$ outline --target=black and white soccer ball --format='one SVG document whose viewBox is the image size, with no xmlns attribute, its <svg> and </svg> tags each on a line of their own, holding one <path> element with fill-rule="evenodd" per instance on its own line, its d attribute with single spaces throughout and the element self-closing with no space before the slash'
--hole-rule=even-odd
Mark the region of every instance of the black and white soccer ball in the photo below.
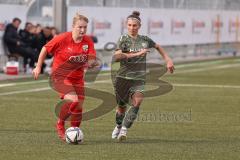
<svg viewBox="0 0 240 160">
<path fill-rule="evenodd" d="M 65 132 L 66 142 L 69 144 L 79 144 L 83 142 L 84 135 L 83 134 L 82 130 L 80 128 L 76 127 L 72 127 L 68 128 Z"/>
</svg>

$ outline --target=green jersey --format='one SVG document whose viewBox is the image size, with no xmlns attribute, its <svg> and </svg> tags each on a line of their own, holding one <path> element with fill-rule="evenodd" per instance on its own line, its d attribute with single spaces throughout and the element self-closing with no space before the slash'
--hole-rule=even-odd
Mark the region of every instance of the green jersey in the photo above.
<svg viewBox="0 0 240 160">
<path fill-rule="evenodd" d="M 134 80 L 145 80 L 146 70 L 146 55 L 144 56 L 139 56 L 127 59 L 124 59 L 120 61 L 120 67 L 117 73 L 117 77 Z M 122 35 L 118 41 L 117 45 L 117 49 L 123 50 L 121 51 L 124 53 L 135 53 L 140 51 L 143 49 L 145 49 L 154 48 L 156 44 L 153 40 L 146 36 L 140 35 L 138 35 L 136 39 L 134 39 L 127 34 L 123 35 Z"/>
</svg>

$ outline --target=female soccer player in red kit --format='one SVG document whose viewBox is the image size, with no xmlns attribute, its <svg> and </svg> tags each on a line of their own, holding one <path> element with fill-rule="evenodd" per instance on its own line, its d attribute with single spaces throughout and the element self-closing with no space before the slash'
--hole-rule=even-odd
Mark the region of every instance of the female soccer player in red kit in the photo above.
<svg viewBox="0 0 240 160">
<path fill-rule="evenodd" d="M 62 105 L 56 127 L 58 134 L 61 139 L 65 140 L 65 127 L 64 127 L 66 119 L 70 117 L 71 119 L 71 127 L 79 127 L 81 122 L 82 116 L 82 106 L 84 99 L 84 70 L 86 67 L 91 68 L 96 66 L 96 52 L 91 38 L 85 35 L 87 31 L 88 18 L 79 14 L 75 14 L 77 15 L 73 18 L 72 31 L 63 33 L 55 37 L 43 47 L 39 56 L 38 61 L 36 67 L 33 71 L 33 75 L 36 80 L 40 73 L 43 62 L 47 54 L 53 55 L 54 59 L 52 69 L 51 79 L 50 77 L 52 87 L 59 93 L 62 99 L 68 102 Z"/>
</svg>

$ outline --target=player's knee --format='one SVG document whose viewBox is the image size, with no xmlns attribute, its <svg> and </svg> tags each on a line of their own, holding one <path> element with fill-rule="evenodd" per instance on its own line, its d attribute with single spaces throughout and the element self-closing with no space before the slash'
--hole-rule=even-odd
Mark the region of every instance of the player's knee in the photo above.
<svg viewBox="0 0 240 160">
<path fill-rule="evenodd" d="M 135 93 L 132 97 L 132 105 L 135 107 L 139 107 L 141 104 L 143 100 L 143 98 L 144 98 L 142 93 Z"/>
<path fill-rule="evenodd" d="M 74 95 L 72 96 L 71 97 L 72 102 L 77 102 L 78 103 L 79 102 L 78 97 L 79 96 Z"/>
<path fill-rule="evenodd" d="M 79 102 L 78 96 L 73 94 L 69 94 L 65 95 L 64 99 L 66 99 L 72 102 Z"/>
<path fill-rule="evenodd" d="M 134 101 L 132 105 L 135 107 L 140 107 L 140 106 L 142 102 L 142 100 L 138 100 Z"/>
<path fill-rule="evenodd" d="M 126 106 L 118 106 L 117 111 L 119 113 L 125 113 L 126 109 Z"/>
</svg>

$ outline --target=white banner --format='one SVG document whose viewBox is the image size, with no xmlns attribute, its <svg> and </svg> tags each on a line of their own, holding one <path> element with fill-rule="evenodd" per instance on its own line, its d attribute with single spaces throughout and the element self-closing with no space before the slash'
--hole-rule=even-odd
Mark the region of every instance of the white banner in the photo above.
<svg viewBox="0 0 240 160">
<path fill-rule="evenodd" d="M 96 48 L 101 49 L 108 42 L 116 42 L 122 33 L 126 33 L 125 21 L 127 16 L 131 14 L 133 10 L 139 10 L 141 14 L 140 17 L 142 20 L 142 25 L 140 30 L 140 34 L 148 35 L 150 37 L 155 41 L 163 45 L 178 45 L 199 44 L 229 42 L 234 42 L 239 40 L 240 26 L 240 12 L 218 11 L 192 10 L 163 9 L 135 9 L 129 8 L 85 7 L 68 7 L 68 30 L 71 30 L 72 20 L 76 12 L 87 16 L 90 21 L 88 30 L 88 34 L 92 34 L 97 36 L 99 41 L 96 45 Z"/>
<path fill-rule="evenodd" d="M 6 25 L 9 23 L 11 23 L 13 18 L 17 17 L 21 19 L 22 21 L 21 27 L 22 29 L 26 21 L 27 14 L 27 10 L 28 10 L 27 6 L 19 5 L 5 5 L 1 4 L 0 7 L 0 55 L 3 54 L 4 54 L 2 43 L 2 39 Z"/>
</svg>

